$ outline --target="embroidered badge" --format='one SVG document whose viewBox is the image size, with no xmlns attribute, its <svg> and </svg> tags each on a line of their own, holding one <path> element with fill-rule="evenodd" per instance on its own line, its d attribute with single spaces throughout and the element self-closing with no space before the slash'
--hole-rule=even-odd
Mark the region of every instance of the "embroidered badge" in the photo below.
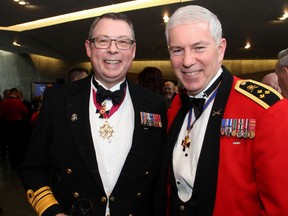
<svg viewBox="0 0 288 216">
<path fill-rule="evenodd" d="M 252 80 L 238 80 L 235 86 L 235 89 L 239 92 L 248 97 L 266 109 L 268 108 L 275 103 L 283 98 L 283 96 L 278 92 L 271 87 L 267 86 L 262 83 Z"/>
</svg>

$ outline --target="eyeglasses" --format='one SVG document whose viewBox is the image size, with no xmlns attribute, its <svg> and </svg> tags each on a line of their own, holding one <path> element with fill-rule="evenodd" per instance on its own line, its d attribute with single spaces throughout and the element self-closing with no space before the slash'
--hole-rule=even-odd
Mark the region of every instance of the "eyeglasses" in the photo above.
<svg viewBox="0 0 288 216">
<path fill-rule="evenodd" d="M 88 40 L 93 43 L 94 43 L 95 47 L 99 49 L 106 49 L 110 47 L 113 40 L 114 42 L 115 40 L 116 47 L 121 50 L 125 50 L 130 49 L 135 42 L 134 40 L 126 39 L 119 39 L 101 38 L 92 38 Z"/>
</svg>

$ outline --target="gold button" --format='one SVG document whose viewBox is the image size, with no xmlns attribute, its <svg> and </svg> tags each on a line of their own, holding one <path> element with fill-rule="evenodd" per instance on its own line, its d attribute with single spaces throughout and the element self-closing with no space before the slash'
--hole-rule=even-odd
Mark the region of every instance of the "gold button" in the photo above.
<svg viewBox="0 0 288 216">
<path fill-rule="evenodd" d="M 66 171 L 67 174 L 71 174 L 72 172 L 73 171 L 69 168 L 67 168 Z"/>
<path fill-rule="evenodd" d="M 102 203 L 106 203 L 107 200 L 106 197 L 102 197 L 101 200 Z"/>
<path fill-rule="evenodd" d="M 139 198 L 143 195 L 140 193 L 141 192 L 137 193 L 137 197 Z"/>
<path fill-rule="evenodd" d="M 113 197 L 114 196 L 110 197 L 110 201 L 112 201 L 112 202 L 116 199 Z"/>
<path fill-rule="evenodd" d="M 74 192 L 73 195 L 76 199 L 77 198 L 79 197 L 79 194 L 76 192 Z"/>
<path fill-rule="evenodd" d="M 180 211 L 183 211 L 185 209 L 184 205 L 180 205 Z"/>
</svg>

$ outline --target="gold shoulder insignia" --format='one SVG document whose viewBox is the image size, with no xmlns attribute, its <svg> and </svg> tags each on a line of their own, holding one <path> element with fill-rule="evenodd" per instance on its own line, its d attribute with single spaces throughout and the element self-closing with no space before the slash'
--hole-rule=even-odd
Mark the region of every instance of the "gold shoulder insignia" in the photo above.
<svg viewBox="0 0 288 216">
<path fill-rule="evenodd" d="M 256 102 L 266 109 L 268 108 L 275 103 L 283 98 L 283 96 L 278 92 L 271 87 L 259 82 L 252 80 L 248 79 L 250 80 L 238 80 L 235 86 L 235 89 L 246 96 L 250 98 L 254 101 Z"/>
</svg>

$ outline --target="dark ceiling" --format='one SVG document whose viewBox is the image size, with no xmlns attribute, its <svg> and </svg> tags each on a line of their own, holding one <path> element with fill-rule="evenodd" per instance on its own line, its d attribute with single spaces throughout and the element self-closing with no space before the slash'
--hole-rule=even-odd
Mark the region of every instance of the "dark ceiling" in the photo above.
<svg viewBox="0 0 288 216">
<path fill-rule="evenodd" d="M 179 0 L 179 3 L 139 10 L 124 12 L 133 20 L 136 35 L 137 47 L 136 60 L 163 60 L 168 59 L 164 30 L 165 25 L 162 18 L 163 14 L 167 11 L 170 16 L 178 7 L 185 5 L 194 4 L 204 6 L 216 14 L 222 23 L 225 38 L 227 38 L 228 46 L 225 59 L 257 59 L 276 58 L 278 52 L 283 49 L 288 47 L 288 20 L 282 22 L 276 21 L 288 8 L 288 0 L 199 0 L 183 3 Z M 84 41 L 87 37 L 93 18 L 62 24 L 37 29 L 20 32 L 6 31 L 0 30 L 0 49 L 17 53 L 29 53 L 42 55 L 56 58 L 72 62 L 80 62 L 88 60 L 85 53 Z M 0 27 L 6 27 L 30 21 L 87 9 L 125 2 L 124 0 L 28 0 L 32 6 L 24 7 L 19 5 L 12 0 L 1 0 L 0 5 Z M 247 40 L 251 40 L 252 46 L 250 50 L 243 49 Z M 16 47 L 11 44 L 16 40 L 23 47 Z"/>
</svg>

